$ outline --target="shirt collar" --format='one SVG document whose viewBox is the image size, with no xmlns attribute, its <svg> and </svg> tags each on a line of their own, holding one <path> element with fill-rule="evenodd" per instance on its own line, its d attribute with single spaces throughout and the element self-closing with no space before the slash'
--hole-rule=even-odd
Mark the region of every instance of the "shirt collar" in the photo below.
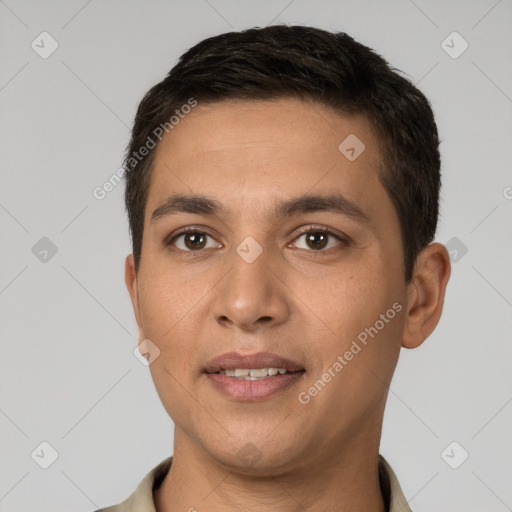
<svg viewBox="0 0 512 512">
<path fill-rule="evenodd" d="M 161 485 L 171 466 L 172 462 L 172 456 L 163 461 L 155 467 L 145 476 L 131 496 L 120 504 L 96 511 L 97 512 L 156 512 L 153 496 L 153 491 Z M 407 502 L 399 484 L 398 480 L 391 467 L 382 455 L 379 455 L 379 481 L 386 506 L 388 506 L 388 512 L 412 512 Z"/>
</svg>

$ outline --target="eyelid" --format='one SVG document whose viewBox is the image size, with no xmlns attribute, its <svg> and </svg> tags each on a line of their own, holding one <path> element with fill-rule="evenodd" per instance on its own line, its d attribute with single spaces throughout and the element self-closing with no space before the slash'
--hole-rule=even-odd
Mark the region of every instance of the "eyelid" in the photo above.
<svg viewBox="0 0 512 512">
<path fill-rule="evenodd" d="M 204 226 L 193 225 L 195 226 L 187 226 L 177 231 L 172 233 L 164 239 L 164 246 L 173 246 L 176 239 L 180 236 L 184 234 L 190 233 L 205 234 L 209 236 L 213 239 L 219 244 L 222 245 L 217 241 L 212 233 L 212 230 Z M 175 249 L 184 252 L 199 252 L 202 250 L 194 251 L 185 251 L 177 248 Z"/>
<path fill-rule="evenodd" d="M 346 245 L 351 245 L 352 241 L 348 236 L 330 227 L 316 224 L 314 224 L 303 227 L 295 237 L 292 243 L 293 243 L 301 236 L 305 234 L 319 232 L 325 233 L 336 238 L 342 243 Z M 327 252 L 326 251 L 319 251 L 310 251 L 313 252 Z"/>
</svg>

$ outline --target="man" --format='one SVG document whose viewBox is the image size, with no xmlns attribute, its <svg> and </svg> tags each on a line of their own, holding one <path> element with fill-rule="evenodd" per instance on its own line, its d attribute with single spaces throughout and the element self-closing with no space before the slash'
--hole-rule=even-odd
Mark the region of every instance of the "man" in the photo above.
<svg viewBox="0 0 512 512">
<path fill-rule="evenodd" d="M 134 250 L 126 259 L 126 280 L 139 330 L 139 349 L 149 360 L 151 374 L 163 404 L 174 423 L 174 453 L 150 472 L 126 502 L 103 510 L 110 512 L 242 511 L 410 511 L 392 468 L 379 453 L 382 422 L 388 390 L 401 348 L 416 348 L 431 334 L 439 320 L 451 267 L 445 246 L 433 242 L 437 223 L 440 180 L 439 138 L 428 100 L 411 83 L 393 71 L 382 58 L 347 35 L 306 27 L 273 26 L 225 34 L 204 40 L 186 52 L 164 80 L 150 90 L 139 105 L 126 158 L 126 201 Z"/>
</svg>

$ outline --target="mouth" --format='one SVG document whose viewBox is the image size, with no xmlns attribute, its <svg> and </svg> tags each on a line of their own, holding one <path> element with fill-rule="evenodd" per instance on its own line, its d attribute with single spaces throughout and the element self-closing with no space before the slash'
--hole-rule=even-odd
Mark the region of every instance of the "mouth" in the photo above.
<svg viewBox="0 0 512 512">
<path fill-rule="evenodd" d="M 268 353 L 261 353 L 245 355 L 235 352 L 220 355 L 208 363 L 204 372 L 215 389 L 230 398 L 239 401 L 261 401 L 269 398 L 276 393 L 284 390 L 298 383 L 306 372 L 305 368 L 299 363 L 279 355 Z"/>
<path fill-rule="evenodd" d="M 277 368 L 269 367 L 271 368 L 251 369 L 239 368 L 222 370 L 214 374 L 224 375 L 239 380 L 245 380 L 252 381 L 269 379 L 274 376 L 281 375 L 299 373 L 305 372 L 305 370 L 290 371 L 284 368 Z"/>
<path fill-rule="evenodd" d="M 300 363 L 279 355 L 266 352 L 262 352 L 251 354 L 243 354 L 236 352 L 229 352 L 216 357 L 208 362 L 205 366 L 205 372 L 210 374 L 228 371 L 237 373 L 228 376 L 237 377 L 243 377 L 252 376 L 257 378 L 300 371 L 305 371 L 305 369 Z M 248 370 L 254 374 L 247 373 L 243 373 Z"/>
</svg>

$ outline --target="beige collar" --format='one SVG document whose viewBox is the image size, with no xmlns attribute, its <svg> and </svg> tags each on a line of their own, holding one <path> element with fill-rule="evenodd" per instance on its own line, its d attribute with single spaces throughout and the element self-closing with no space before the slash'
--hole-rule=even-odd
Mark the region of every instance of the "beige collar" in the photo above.
<svg viewBox="0 0 512 512">
<path fill-rule="evenodd" d="M 160 487 L 172 464 L 172 456 L 164 460 L 149 472 L 140 483 L 134 492 L 124 501 L 118 505 L 105 508 L 94 512 L 156 512 L 153 497 L 153 490 Z M 396 476 L 390 466 L 381 454 L 379 457 L 379 479 L 384 499 L 389 506 L 389 512 L 412 512 L 404 496 Z"/>
</svg>

